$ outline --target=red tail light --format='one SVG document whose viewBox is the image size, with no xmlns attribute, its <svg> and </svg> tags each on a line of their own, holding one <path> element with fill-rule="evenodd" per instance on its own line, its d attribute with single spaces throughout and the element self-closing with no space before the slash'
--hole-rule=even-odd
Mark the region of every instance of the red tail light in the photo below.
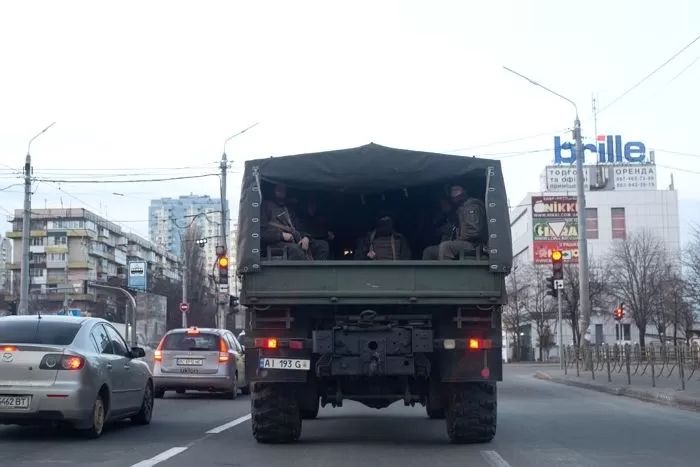
<svg viewBox="0 0 700 467">
<path fill-rule="evenodd" d="M 222 363 L 227 362 L 229 361 L 228 346 L 223 338 L 220 338 L 219 343 L 219 362 Z"/>
<path fill-rule="evenodd" d="M 280 347 L 280 343 L 277 338 L 254 338 L 254 344 L 255 348 L 276 349 Z"/>
<path fill-rule="evenodd" d="M 291 349 L 298 350 L 303 349 L 303 346 L 304 342 L 299 340 L 291 340 L 289 343 L 289 348 Z"/>
<path fill-rule="evenodd" d="M 469 350 L 477 350 L 481 348 L 482 346 L 482 342 L 478 339 L 474 338 L 470 338 L 468 342 L 468 346 Z"/>
<path fill-rule="evenodd" d="M 17 351 L 17 348 L 14 346 L 4 346 L 3 348 L 2 346 L 2 351 L 5 352 L 13 352 Z"/>
<path fill-rule="evenodd" d="M 85 359 L 79 356 L 55 354 L 47 354 L 42 359 L 39 366 L 40 369 L 49 370 L 81 370 L 85 365 Z"/>
<path fill-rule="evenodd" d="M 157 361 L 162 361 L 162 348 L 163 348 L 166 337 L 163 337 L 159 343 L 158 347 L 157 348 L 154 352 L 154 360 Z"/>
<path fill-rule="evenodd" d="M 76 370 L 81 369 L 84 365 L 85 361 L 83 358 L 75 356 L 70 356 L 68 357 L 64 357 L 62 361 L 62 367 L 67 370 Z"/>
</svg>

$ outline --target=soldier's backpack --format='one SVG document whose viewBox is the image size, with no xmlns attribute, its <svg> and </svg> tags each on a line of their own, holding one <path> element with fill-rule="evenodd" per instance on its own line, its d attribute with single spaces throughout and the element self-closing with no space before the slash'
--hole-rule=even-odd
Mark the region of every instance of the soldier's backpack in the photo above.
<svg viewBox="0 0 700 467">
<path fill-rule="evenodd" d="M 469 198 L 464 203 L 460 209 L 460 238 L 466 240 L 483 245 L 487 243 L 487 224 L 485 206 L 483 202 L 474 198 Z"/>
</svg>

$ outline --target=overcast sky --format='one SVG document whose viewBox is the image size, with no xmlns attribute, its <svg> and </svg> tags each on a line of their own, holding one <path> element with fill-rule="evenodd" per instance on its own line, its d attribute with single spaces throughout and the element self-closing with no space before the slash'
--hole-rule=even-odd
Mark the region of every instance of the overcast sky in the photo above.
<svg viewBox="0 0 700 467">
<path fill-rule="evenodd" d="M 570 105 L 502 69 L 506 64 L 578 102 L 585 137 L 594 138 L 591 98 L 596 95 L 602 108 L 700 34 L 700 2 L 694 1 L 465 1 L 326 1 L 170 2 L 30 1 L 0 2 L 0 213 L 3 219 L 22 204 L 22 188 L 12 169 L 22 169 L 29 139 L 53 120 L 58 123 L 34 143 L 31 149 L 36 176 L 53 180 L 81 177 L 87 180 L 105 180 L 105 174 L 122 173 L 125 179 L 213 173 L 227 137 L 257 121 L 260 125 L 228 143 L 227 152 L 235 161 L 228 193 L 236 209 L 242 160 L 262 157 L 358 146 L 371 142 L 396 147 L 502 158 L 511 205 L 520 201 L 526 192 L 539 190 L 539 173 L 553 158 L 553 136 L 572 126 L 574 114 Z M 700 143 L 698 135 L 700 40 L 647 81 L 598 116 L 598 134 L 621 134 L 624 140 L 640 140 L 656 152 L 659 168 L 658 186 L 667 186 L 672 171 L 681 200 L 700 200 Z M 33 207 L 87 207 L 147 237 L 148 203 L 152 198 L 193 193 L 218 197 L 217 177 L 186 181 L 130 184 L 68 184 L 47 181 L 36 183 Z M 502 153 L 546 150 L 516 155 Z M 521 139 L 504 145 L 489 143 Z"/>
</svg>

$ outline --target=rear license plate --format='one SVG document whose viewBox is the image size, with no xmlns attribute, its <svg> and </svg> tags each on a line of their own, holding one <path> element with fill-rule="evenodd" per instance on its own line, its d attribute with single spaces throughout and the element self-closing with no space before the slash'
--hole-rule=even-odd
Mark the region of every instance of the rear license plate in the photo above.
<svg viewBox="0 0 700 467">
<path fill-rule="evenodd" d="M 0 409 L 25 409 L 29 408 L 31 397 L 29 396 L 0 395 Z"/>
<path fill-rule="evenodd" d="M 297 370 L 307 371 L 310 370 L 310 360 L 304 359 L 295 359 L 273 358 L 260 358 L 259 367 L 265 369 Z"/>
<path fill-rule="evenodd" d="M 177 359 L 177 365 L 180 366 L 202 366 L 203 364 L 203 360 L 201 359 L 179 358 L 181 359 Z"/>
<path fill-rule="evenodd" d="M 199 369 L 192 367 L 183 367 L 179 369 L 180 373 L 193 374 L 195 374 L 199 373 Z"/>
</svg>

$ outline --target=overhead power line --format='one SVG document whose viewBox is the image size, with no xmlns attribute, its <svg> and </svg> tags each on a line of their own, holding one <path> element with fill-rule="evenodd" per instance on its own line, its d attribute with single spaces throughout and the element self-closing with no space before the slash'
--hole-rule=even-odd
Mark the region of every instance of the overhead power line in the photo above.
<svg viewBox="0 0 700 467">
<path fill-rule="evenodd" d="M 599 110 L 598 113 L 599 114 L 606 110 L 615 104 L 626 96 L 650 78 L 656 73 L 663 68 L 680 55 L 687 49 L 700 39 L 700 35 L 698 35 L 690 42 L 683 47 L 664 62 L 632 86 Z"/>
<path fill-rule="evenodd" d="M 568 128 L 564 128 L 564 129 L 536 134 L 527 136 L 504 140 L 473 146 L 461 148 L 453 149 L 446 152 L 459 152 L 471 150 L 481 148 L 517 142 L 544 136 L 555 136 L 569 130 Z"/>
<path fill-rule="evenodd" d="M 195 179 L 220 175 L 216 173 L 211 173 L 209 174 L 204 174 L 188 176 L 143 179 L 121 180 L 95 180 L 73 179 L 55 179 L 39 177 L 33 177 L 32 179 L 36 181 L 59 183 L 110 183 L 114 184 L 127 183 L 134 183 L 157 182 L 178 180 L 191 179 Z"/>
</svg>

